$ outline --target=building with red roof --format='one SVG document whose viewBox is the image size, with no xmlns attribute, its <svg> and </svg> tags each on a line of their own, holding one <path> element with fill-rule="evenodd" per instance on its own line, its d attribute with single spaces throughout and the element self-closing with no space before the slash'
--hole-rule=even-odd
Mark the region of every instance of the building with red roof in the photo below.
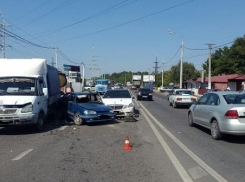
<svg viewBox="0 0 245 182">
<path fill-rule="evenodd" d="M 231 75 L 226 75 L 212 76 L 211 79 L 211 87 L 212 89 L 225 90 L 229 87 L 231 91 L 238 91 L 242 89 L 245 81 L 245 75 L 233 74 L 229 74 Z M 202 93 L 206 91 L 208 86 L 208 77 L 203 77 L 205 78 L 200 77 L 195 79 L 185 81 L 185 87 L 189 89 L 199 89 L 198 93 L 202 94 Z"/>
</svg>

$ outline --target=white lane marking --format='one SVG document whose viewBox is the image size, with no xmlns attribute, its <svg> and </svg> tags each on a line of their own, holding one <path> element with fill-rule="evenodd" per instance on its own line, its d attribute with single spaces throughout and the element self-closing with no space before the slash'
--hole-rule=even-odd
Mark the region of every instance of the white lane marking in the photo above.
<svg viewBox="0 0 245 182">
<path fill-rule="evenodd" d="M 115 126 L 113 125 L 106 125 L 109 127 L 115 128 Z"/>
<path fill-rule="evenodd" d="M 61 131 L 68 127 L 69 126 L 62 126 L 62 127 L 57 130 L 60 131 Z"/>
<path fill-rule="evenodd" d="M 19 160 L 32 151 L 33 151 L 33 149 L 29 149 L 25 151 L 16 157 L 11 160 Z"/>
<path fill-rule="evenodd" d="M 201 178 L 208 175 L 209 174 L 205 172 L 207 171 L 205 171 L 199 166 L 192 168 L 188 170 L 194 180 Z"/>
<path fill-rule="evenodd" d="M 209 166 L 196 155 L 182 143 L 173 135 L 157 120 L 155 118 L 142 104 L 140 104 L 141 106 L 144 110 L 155 122 L 174 142 L 178 145 L 194 160 L 204 169 L 218 181 L 221 182 L 229 182 L 225 179 Z"/>
<path fill-rule="evenodd" d="M 161 135 L 145 113 L 146 112 L 142 112 L 148 123 L 154 132 L 159 141 L 167 154 L 168 155 L 170 159 L 177 171 L 180 175 L 184 182 L 193 182 L 193 181 L 179 161 L 170 148 L 166 142 L 162 137 Z"/>
</svg>

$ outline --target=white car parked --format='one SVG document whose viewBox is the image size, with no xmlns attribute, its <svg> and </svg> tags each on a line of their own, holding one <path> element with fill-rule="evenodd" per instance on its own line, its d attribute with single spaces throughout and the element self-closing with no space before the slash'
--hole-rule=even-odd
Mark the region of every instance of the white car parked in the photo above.
<svg viewBox="0 0 245 182">
<path fill-rule="evenodd" d="M 173 89 L 173 91 L 171 95 L 169 95 L 169 104 L 173 106 L 175 108 L 179 106 L 186 106 L 190 107 L 193 103 L 197 101 L 197 97 L 193 96 L 193 92 L 191 90 L 185 89 Z"/>
</svg>

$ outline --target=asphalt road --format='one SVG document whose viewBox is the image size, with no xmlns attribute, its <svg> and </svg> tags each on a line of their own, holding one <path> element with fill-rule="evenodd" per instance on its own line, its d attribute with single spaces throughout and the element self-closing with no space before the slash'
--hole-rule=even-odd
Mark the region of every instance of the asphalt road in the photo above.
<svg viewBox="0 0 245 182">
<path fill-rule="evenodd" d="M 52 122 L 47 125 L 44 132 L 40 133 L 34 133 L 28 128 L 18 128 L 14 127 L 4 128 L 0 128 L 0 171 L 1 181 L 7 182 L 32 181 L 57 181 L 114 182 L 122 182 L 126 181 L 139 182 L 158 182 L 162 181 L 167 182 L 190 181 L 204 182 L 209 181 L 245 181 L 244 167 L 245 167 L 244 151 L 245 137 L 229 136 L 219 142 L 212 139 L 208 130 L 198 127 L 189 127 L 187 121 L 187 108 L 181 108 L 175 109 L 169 106 L 166 95 L 159 93 L 154 93 L 153 97 L 154 101 L 136 101 L 136 109 L 140 116 L 136 122 L 126 122 L 119 120 L 110 123 L 76 126 L 71 123 L 63 125 L 59 122 Z M 129 136 L 129 140 L 133 150 L 127 151 L 123 150 L 126 136 Z"/>
</svg>

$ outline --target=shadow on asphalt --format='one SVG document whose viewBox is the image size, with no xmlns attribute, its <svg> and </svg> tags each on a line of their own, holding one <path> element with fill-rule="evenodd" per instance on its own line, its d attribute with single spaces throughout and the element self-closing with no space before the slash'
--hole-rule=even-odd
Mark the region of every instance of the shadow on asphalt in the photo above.
<svg viewBox="0 0 245 182">
<path fill-rule="evenodd" d="M 43 133 L 54 130 L 65 124 L 64 122 L 59 122 L 52 120 L 48 120 L 44 122 L 46 123 L 45 124 L 43 130 L 40 132 L 35 131 L 34 127 L 30 125 L 8 126 L 4 127 L 0 127 L 0 135 L 21 135 L 38 134 Z"/>
<path fill-rule="evenodd" d="M 223 133 L 222 138 L 221 140 L 229 143 L 241 144 L 245 144 L 245 136 L 239 135 L 241 136 L 236 135 L 232 135 L 224 134 Z M 198 125 L 194 125 L 193 127 L 199 130 L 201 131 L 199 132 L 203 132 L 210 136 L 210 138 L 212 138 L 211 135 L 211 131 L 208 129 Z"/>
</svg>

